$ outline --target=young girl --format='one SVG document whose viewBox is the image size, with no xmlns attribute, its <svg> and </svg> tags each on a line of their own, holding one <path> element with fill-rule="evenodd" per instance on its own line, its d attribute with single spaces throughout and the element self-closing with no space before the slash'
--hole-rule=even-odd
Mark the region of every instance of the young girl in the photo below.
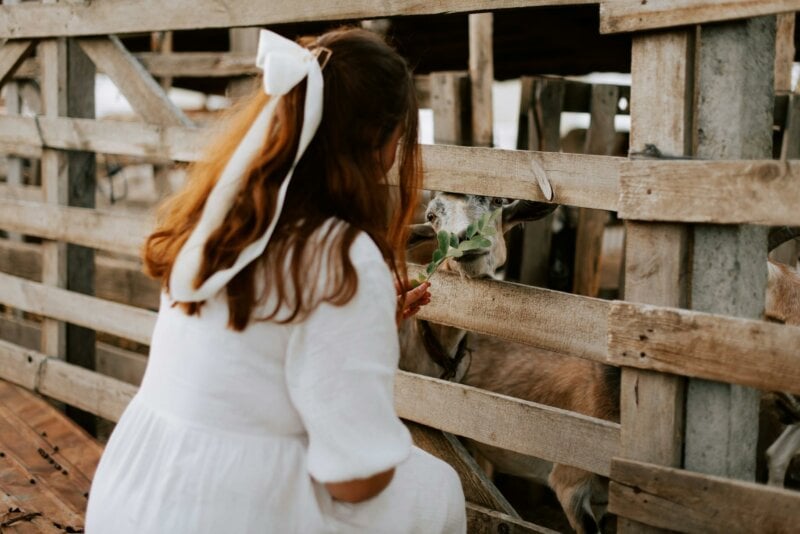
<svg viewBox="0 0 800 534">
<path fill-rule="evenodd" d="M 412 446 L 409 434 L 393 410 L 393 380 L 399 356 L 397 322 L 428 301 L 427 285 L 407 294 L 399 311 L 395 290 L 405 279 L 403 243 L 420 181 L 415 90 L 405 61 L 373 33 L 348 28 L 296 43 L 262 30 L 257 64 L 264 70 L 263 86 L 238 108 L 204 158 L 190 170 L 187 187 L 164 207 L 160 224 L 143 249 L 146 269 L 164 285 L 144 383 L 117 425 L 95 474 L 87 514 L 87 533 L 316 532 L 465 532 L 464 497 L 456 473 L 446 464 Z M 386 181 L 401 138 L 398 205 L 393 207 Z"/>
</svg>

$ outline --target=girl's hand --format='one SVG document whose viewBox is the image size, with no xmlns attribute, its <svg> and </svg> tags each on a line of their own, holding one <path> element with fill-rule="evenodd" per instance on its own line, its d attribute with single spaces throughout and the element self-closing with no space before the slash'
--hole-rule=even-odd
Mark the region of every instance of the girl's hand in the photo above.
<svg viewBox="0 0 800 534">
<path fill-rule="evenodd" d="M 401 317 L 405 320 L 413 316 L 419 311 L 422 306 L 427 305 L 430 301 L 431 295 L 428 290 L 431 286 L 430 282 L 426 281 L 418 286 L 407 290 L 396 285 L 399 301 L 403 306 Z M 405 291 L 405 303 L 402 299 Z"/>
</svg>

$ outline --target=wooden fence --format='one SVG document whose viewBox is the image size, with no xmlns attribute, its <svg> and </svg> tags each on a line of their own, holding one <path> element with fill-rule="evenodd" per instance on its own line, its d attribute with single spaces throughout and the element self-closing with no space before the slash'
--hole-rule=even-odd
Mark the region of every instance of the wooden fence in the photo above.
<svg viewBox="0 0 800 534">
<path fill-rule="evenodd" d="M 611 477 L 610 510 L 621 517 L 619 531 L 638 532 L 654 527 L 690 532 L 789 532 L 800 523 L 800 494 L 752 483 L 752 470 L 743 472 L 757 427 L 751 388 L 800 393 L 800 327 L 762 322 L 766 233 L 751 225 L 800 224 L 800 161 L 776 161 L 756 140 L 772 135 L 773 109 L 781 109 L 787 132 L 799 130 L 800 96 L 786 93 L 776 101 L 771 73 L 748 57 L 773 57 L 775 41 L 769 18 L 709 25 L 705 23 L 800 10 L 800 0 L 609 0 L 600 2 L 602 32 L 651 30 L 634 36 L 631 91 L 632 151 L 640 152 L 650 143 L 672 157 L 694 155 L 703 160 L 672 161 L 492 148 L 486 116 L 487 67 L 486 43 L 491 41 L 491 14 L 474 15 L 470 22 L 474 43 L 471 75 L 445 73 L 418 80 L 420 95 L 435 108 L 437 137 L 455 145 L 424 146 L 425 188 L 544 201 L 535 173 L 545 172 L 560 204 L 617 212 L 626 222 L 625 301 L 609 301 L 510 283 L 441 276 L 438 298 L 421 313 L 427 319 L 622 368 L 621 425 L 448 382 L 399 372 L 396 391 L 400 417 L 492 445 Z M 151 223 L 146 219 L 93 209 L 94 171 L 87 152 L 132 156 L 154 163 L 195 160 L 206 135 L 173 106 L 153 76 L 249 74 L 251 67 L 240 58 L 203 54 L 131 55 L 113 33 L 507 9 L 521 7 L 591 3 L 562 0 L 391 1 L 371 4 L 356 0 L 252 3 L 241 0 L 213 1 L 114 1 L 87 3 L 29 3 L 0 6 L 0 83 L 38 75 L 44 112 L 36 117 L 0 116 L 0 151 L 13 157 L 42 159 L 42 187 L 0 184 L 0 229 L 43 238 L 43 245 L 7 242 L 3 257 L 26 257 L 25 262 L 0 260 L 0 304 L 48 318 L 39 326 L 21 325 L 27 339 L 40 335 L 39 349 L 0 340 L 0 377 L 115 422 L 137 387 L 89 369 L 96 361 L 94 336 L 67 346 L 66 324 L 148 344 L 155 317 L 135 288 L 154 288 L 106 258 L 94 260 L 92 249 L 136 256 Z M 112 79 L 146 123 L 98 121 L 93 118 L 93 93 L 85 88 L 98 68 Z M 470 526 L 474 531 L 544 531 L 479 498 L 468 488 Z M 469 83 L 474 113 L 468 128 L 461 117 L 436 114 L 437 101 L 463 98 L 462 84 Z M 722 49 L 727 50 L 730 70 L 712 69 Z M 752 100 L 733 118 L 719 108 Z M 578 108 L 596 95 L 560 97 Z M 704 456 L 708 449 L 724 460 L 722 468 Z M 565 94 L 581 95 L 582 87 L 566 85 Z M 132 365 L 144 366 L 144 358 L 132 355 Z M 20 265 L 39 265 L 39 272 L 22 269 Z"/>
</svg>

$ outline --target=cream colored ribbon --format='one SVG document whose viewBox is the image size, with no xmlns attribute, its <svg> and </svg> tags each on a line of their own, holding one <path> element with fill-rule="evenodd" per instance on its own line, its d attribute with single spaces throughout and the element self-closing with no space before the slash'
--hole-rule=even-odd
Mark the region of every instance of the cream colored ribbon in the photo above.
<svg viewBox="0 0 800 534">
<path fill-rule="evenodd" d="M 172 269 L 169 286 L 172 299 L 181 302 L 198 302 L 210 298 L 223 288 L 239 272 L 263 253 L 273 233 L 282 211 L 290 181 L 296 165 L 311 141 L 321 121 L 323 102 L 323 77 L 316 55 L 311 51 L 273 32 L 261 30 L 256 65 L 263 70 L 264 91 L 272 97 L 261 111 L 236 149 L 210 194 L 198 224 L 178 254 Z M 297 153 L 291 168 L 283 180 L 278 192 L 275 212 L 264 234 L 242 250 L 232 266 L 215 272 L 199 287 L 195 288 L 194 283 L 203 261 L 203 250 L 210 235 L 223 224 L 238 193 L 242 187 L 246 172 L 252 160 L 261 152 L 267 137 L 271 120 L 281 96 L 288 92 L 307 77 L 307 86 L 304 107 L 304 118 Z"/>
</svg>

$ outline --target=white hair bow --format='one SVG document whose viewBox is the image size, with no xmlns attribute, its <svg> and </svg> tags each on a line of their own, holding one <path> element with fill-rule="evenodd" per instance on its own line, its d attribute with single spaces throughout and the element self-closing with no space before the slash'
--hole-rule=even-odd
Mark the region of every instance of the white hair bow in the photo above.
<svg viewBox="0 0 800 534">
<path fill-rule="evenodd" d="M 197 225 L 177 256 L 171 272 L 169 287 L 172 299 L 181 302 L 197 302 L 205 300 L 216 294 L 239 272 L 263 253 L 273 233 L 280 216 L 294 168 L 314 136 L 321 121 L 323 102 L 323 77 L 316 55 L 311 51 L 271 31 L 261 30 L 256 65 L 263 70 L 264 91 L 272 97 L 259 114 L 234 152 L 209 196 Z M 261 150 L 267 139 L 270 122 L 281 96 L 287 93 L 306 77 L 307 85 L 304 107 L 304 118 L 297 152 L 293 164 L 279 188 L 275 211 L 269 224 L 263 235 L 243 249 L 232 266 L 215 272 L 198 287 L 193 286 L 202 264 L 204 247 L 211 234 L 222 225 L 241 187 L 250 163 Z"/>
</svg>

